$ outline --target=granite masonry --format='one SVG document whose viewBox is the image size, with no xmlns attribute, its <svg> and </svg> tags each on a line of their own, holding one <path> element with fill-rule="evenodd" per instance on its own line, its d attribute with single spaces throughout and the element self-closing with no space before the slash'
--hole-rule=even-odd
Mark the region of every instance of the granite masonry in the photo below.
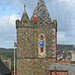
<svg viewBox="0 0 75 75">
<path fill-rule="evenodd" d="M 45 4 L 44 0 L 39 0 L 39 2 L 38 2 L 36 7 L 33 13 L 33 15 L 30 20 L 28 16 L 25 8 L 27 7 L 25 5 L 24 7 L 24 11 L 23 15 L 20 22 L 18 19 L 16 22 L 17 36 L 17 75 L 50 75 L 49 68 L 50 59 L 51 60 L 56 60 L 56 53 L 57 37 L 57 21 L 55 20 L 53 20 L 53 23 L 47 9 Z M 35 21 L 36 19 L 36 23 Z"/>
</svg>

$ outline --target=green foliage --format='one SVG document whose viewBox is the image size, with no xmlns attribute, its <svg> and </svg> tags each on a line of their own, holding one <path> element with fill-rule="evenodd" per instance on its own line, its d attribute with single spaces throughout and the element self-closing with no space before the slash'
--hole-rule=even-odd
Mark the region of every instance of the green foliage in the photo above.
<svg viewBox="0 0 75 75">
<path fill-rule="evenodd" d="M 2 53 L 3 57 L 8 58 L 14 59 L 12 58 L 14 58 L 14 49 L 9 49 L 0 48 L 0 53 L 1 53 L 1 49 L 2 51 Z M 16 50 L 16 54 L 15 54 L 17 58 L 17 49 L 15 49 Z M 0 55 L 1 55 L 1 54 L 0 54 Z"/>
<path fill-rule="evenodd" d="M 14 60 L 12 60 L 11 65 L 14 66 Z M 15 66 L 17 66 L 17 60 L 15 60 Z"/>
<path fill-rule="evenodd" d="M 70 50 L 68 51 L 75 50 L 75 46 L 73 45 L 62 45 L 64 44 L 60 45 L 61 44 L 57 45 L 57 54 L 61 54 L 63 51 L 67 51 Z M 10 49 L 0 48 L 0 54 L 2 49 L 2 53 L 3 57 L 7 58 L 11 58 L 13 61 L 14 55 L 14 49 Z M 17 58 L 17 48 L 16 50 L 16 60 Z M 13 66 L 13 62 L 12 60 L 12 64 Z"/>
<path fill-rule="evenodd" d="M 57 45 L 57 49 L 58 51 L 69 50 L 75 50 L 75 46 L 73 45 Z"/>
</svg>

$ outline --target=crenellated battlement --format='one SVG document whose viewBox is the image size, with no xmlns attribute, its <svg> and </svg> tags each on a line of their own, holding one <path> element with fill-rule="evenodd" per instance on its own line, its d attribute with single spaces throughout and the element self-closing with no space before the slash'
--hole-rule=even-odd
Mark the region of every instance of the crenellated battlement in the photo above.
<svg viewBox="0 0 75 75">
<path fill-rule="evenodd" d="M 48 28 L 46 29 L 52 28 L 56 28 L 57 26 L 57 21 L 55 20 L 54 19 L 52 23 L 51 20 L 43 21 L 38 20 L 37 22 L 34 22 L 34 20 L 29 20 L 29 19 L 25 22 L 21 20 L 22 21 L 16 20 L 16 29 L 19 28 L 23 28 L 21 27 L 26 28 L 26 27 L 29 28 L 45 28 L 43 29 Z"/>
<path fill-rule="evenodd" d="M 44 0 L 39 0 L 39 2 L 38 2 L 36 7 L 30 20 L 26 11 L 26 6 L 24 6 L 24 11 L 20 22 L 18 19 L 16 22 L 16 28 L 24 28 L 22 27 L 27 28 L 25 27 L 30 28 L 45 28 L 43 29 L 47 28 L 47 29 L 51 28 L 55 28 L 56 30 L 57 26 L 57 21 L 55 20 L 54 19 L 52 23 L 52 21 L 46 6 Z M 37 16 L 38 20 L 35 22 L 34 20 L 35 14 Z"/>
</svg>

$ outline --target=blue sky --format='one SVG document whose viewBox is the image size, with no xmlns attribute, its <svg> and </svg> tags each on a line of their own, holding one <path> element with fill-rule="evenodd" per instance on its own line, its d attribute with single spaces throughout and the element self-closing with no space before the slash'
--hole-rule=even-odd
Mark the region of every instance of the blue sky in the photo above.
<svg viewBox="0 0 75 75">
<path fill-rule="evenodd" d="M 17 19 L 21 19 L 24 9 L 24 4 L 26 4 L 26 10 L 28 14 L 28 15 L 30 19 L 32 15 L 35 8 L 37 4 L 38 0 L 0 0 L 0 47 L 9 48 L 13 48 L 14 46 L 14 38 L 16 41 L 16 27 L 15 22 Z M 57 39 L 57 43 L 60 44 L 71 44 L 75 45 L 75 0 L 44 0 L 46 4 L 48 10 L 52 19 L 53 20 L 57 20 L 58 24 L 58 28 Z"/>
</svg>

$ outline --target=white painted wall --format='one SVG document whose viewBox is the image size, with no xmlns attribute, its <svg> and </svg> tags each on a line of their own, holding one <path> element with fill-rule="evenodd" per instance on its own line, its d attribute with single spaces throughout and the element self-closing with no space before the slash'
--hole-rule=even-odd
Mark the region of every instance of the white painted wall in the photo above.
<svg viewBox="0 0 75 75">
<path fill-rule="evenodd" d="M 71 52 L 72 56 L 72 57 L 71 61 L 75 61 L 75 52 Z"/>
</svg>

